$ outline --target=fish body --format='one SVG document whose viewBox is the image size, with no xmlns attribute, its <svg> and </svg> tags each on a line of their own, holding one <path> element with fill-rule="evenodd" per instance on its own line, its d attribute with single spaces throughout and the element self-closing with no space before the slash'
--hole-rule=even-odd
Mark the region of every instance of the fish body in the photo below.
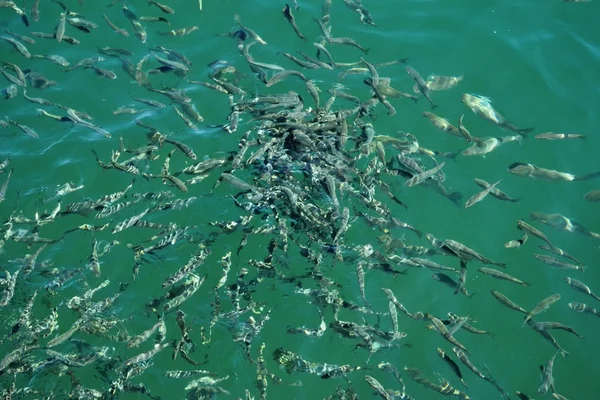
<svg viewBox="0 0 600 400">
<path fill-rule="evenodd" d="M 568 305 L 573 311 L 581 313 L 587 313 L 600 317 L 600 311 L 584 303 L 576 302 L 572 302 L 568 303 Z"/>
<path fill-rule="evenodd" d="M 509 299 L 506 296 L 499 292 L 495 290 L 490 290 L 491 294 L 499 301 L 507 307 L 527 315 L 527 311 L 520 306 Z"/>
<path fill-rule="evenodd" d="M 507 195 L 507 194 L 496 188 L 495 188 L 491 190 L 490 195 L 497 198 L 501 200 L 515 203 L 520 201 L 520 198 L 513 198 Z M 481 179 L 475 178 L 475 180 L 476 184 L 484 188 L 488 188 L 490 185 L 489 183 Z"/>
<path fill-rule="evenodd" d="M 524 319 L 524 324 L 531 320 L 534 316 L 546 310 L 555 303 L 561 298 L 561 294 L 554 294 L 539 302 L 532 310 L 528 312 Z"/>
<path fill-rule="evenodd" d="M 417 185 L 437 174 L 444 166 L 446 162 L 442 162 L 437 166 L 425 171 L 418 174 L 415 174 L 412 178 L 405 182 L 405 186 L 412 187 Z"/>
<path fill-rule="evenodd" d="M 598 173 L 588 175 L 580 177 L 572 174 L 539 167 L 532 164 L 523 163 L 519 162 L 515 162 L 509 166 L 509 171 L 514 175 L 530 177 L 536 179 L 544 180 L 554 182 L 566 182 L 589 179 L 598 176 Z"/>
<path fill-rule="evenodd" d="M 580 134 L 572 134 L 556 133 L 549 132 L 545 133 L 539 134 L 535 136 L 536 139 L 553 140 L 574 139 L 586 139 L 588 135 Z"/>
<path fill-rule="evenodd" d="M 515 132 L 524 136 L 535 128 L 528 128 L 524 129 L 518 128 L 508 121 L 499 113 L 494 109 L 489 98 L 475 94 L 468 94 L 466 93 L 461 96 L 461 101 L 471 109 L 476 114 L 488 120 L 501 127 Z"/>
<path fill-rule="evenodd" d="M 542 261 L 548 265 L 562 269 L 571 270 L 576 270 L 585 271 L 586 266 L 577 265 L 569 263 L 563 262 L 551 256 L 536 254 L 532 254 L 535 258 Z"/>
<path fill-rule="evenodd" d="M 563 277 L 563 280 L 570 286 L 575 290 L 585 294 L 599 301 L 600 301 L 600 296 L 596 295 L 587 285 L 580 281 L 579 280 L 568 277 Z"/>
<path fill-rule="evenodd" d="M 465 204 L 465 208 L 468 208 L 481 201 L 489 194 L 495 189 L 495 187 L 503 180 L 500 180 L 495 183 L 491 185 L 490 185 L 482 191 L 478 193 L 477 193 L 467 200 Z"/>
<path fill-rule="evenodd" d="M 500 271 L 495 270 L 490 268 L 483 267 L 478 269 L 480 272 L 493 277 L 515 283 L 526 287 L 529 286 L 529 283 L 524 282 L 510 275 Z"/>
<path fill-rule="evenodd" d="M 458 128 L 454 126 L 447 120 L 430 112 L 425 111 L 427 112 L 423 112 L 423 116 L 427 118 L 431 121 L 434 126 L 451 135 L 459 138 L 463 138 L 463 135 Z"/>
<path fill-rule="evenodd" d="M 474 144 L 470 147 L 461 152 L 462 155 L 471 156 L 476 155 L 480 155 L 482 156 L 489 153 L 493 151 L 502 145 L 506 143 L 516 141 L 514 142 L 522 143 L 523 137 L 518 135 L 517 136 L 495 137 L 484 139 L 477 139 L 473 138 Z"/>
</svg>

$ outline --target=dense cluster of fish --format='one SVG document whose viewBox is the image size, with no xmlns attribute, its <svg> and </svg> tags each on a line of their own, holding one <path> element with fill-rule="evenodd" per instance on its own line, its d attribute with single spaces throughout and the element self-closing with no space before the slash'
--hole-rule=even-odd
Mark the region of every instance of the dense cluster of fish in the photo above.
<svg viewBox="0 0 600 400">
<path fill-rule="evenodd" d="M 168 21 L 165 16 L 143 17 L 123 3 L 121 19 L 110 7 L 112 17 L 84 15 L 61 1 L 48 2 L 45 18 L 57 19 L 55 32 L 26 31 L 41 17 L 36 0 L 28 13 L 12 1 L 0 0 L 0 8 L 12 9 L 23 22 L 23 34 L 7 30 L 0 38 L 24 57 L 18 63 L 3 62 L 0 72 L 11 84 L 1 92 L 8 100 L 21 94 L 47 118 L 92 130 L 115 142 L 111 157 L 89 149 L 107 176 L 127 175 L 131 184 L 97 198 L 84 195 L 85 185 L 63 184 L 43 200 L 52 209 L 31 215 L 3 205 L 0 226 L 1 306 L 16 312 L 2 312 L 0 376 L 4 398 L 47 398 L 112 399 L 129 392 L 154 398 L 152 381 L 143 377 L 159 374 L 178 381 L 190 399 L 267 397 L 269 383 L 298 387 L 304 382 L 281 377 L 284 371 L 300 379 L 303 373 L 342 381 L 335 393 L 321 396 L 330 399 L 358 399 L 355 387 L 366 384 L 382 399 L 411 399 L 417 385 L 445 396 L 470 399 L 468 381 L 485 380 L 502 398 L 530 399 L 526 394 L 501 384 L 469 348 L 468 334 L 493 338 L 495 334 L 477 326 L 474 316 L 408 310 L 400 301 L 411 295 L 395 289 L 393 281 L 378 293 L 365 292 L 366 275 L 379 271 L 402 279 L 405 274 L 433 274 L 434 279 L 450 287 L 455 295 L 473 296 L 467 272 L 476 267 L 481 274 L 526 287 L 531 285 L 510 273 L 504 261 L 491 259 L 455 240 L 438 238 L 399 219 L 402 210 L 420 210 L 402 200 L 402 193 L 420 185 L 466 209 L 490 197 L 515 204 L 520 201 L 500 190 L 502 180 L 491 183 L 475 178 L 480 190 L 467 199 L 446 184 L 445 159 L 488 154 L 506 143 L 523 141 L 534 129 L 518 127 L 501 115 L 486 96 L 464 93 L 459 99 L 475 114 L 512 133 L 502 137 L 478 137 L 467 130 L 463 114 L 455 125 L 431 111 L 438 108 L 434 92 L 455 88 L 464 78 L 434 75 L 426 79 L 403 58 L 376 65 L 368 61 L 369 50 L 351 37 L 335 37 L 331 16 L 331 0 L 324 0 L 322 15 L 313 17 L 322 34 L 314 44 L 316 55 L 282 53 L 295 68 L 263 62 L 250 52 L 255 45 L 267 45 L 251 22 L 234 15 L 235 29 L 219 36 L 233 37 L 240 52 L 238 65 L 216 60 L 206 81 L 190 80 L 193 62 L 180 53 L 157 44 L 137 61 L 128 49 L 101 47 L 100 55 L 71 64 L 59 54 L 34 55 L 39 37 L 73 44 L 103 21 L 119 35 L 131 35 L 120 23 L 127 22 L 141 42 L 160 40 L 161 36 L 185 36 L 199 28 L 190 26 L 148 35 L 147 24 Z M 147 107 L 166 108 L 157 95 L 169 100 L 177 116 L 193 131 L 204 120 L 184 89 L 157 87 L 154 75 L 171 74 L 229 96 L 231 111 L 220 133 L 239 136 L 238 149 L 223 149 L 217 155 L 197 154 L 192 146 L 138 118 L 135 129 L 147 132 L 147 142 L 134 148 L 93 121 L 86 112 L 32 95 L 36 91 L 58 84 L 32 68 L 20 68 L 34 59 L 45 59 L 69 71 L 81 67 L 113 80 L 118 74 L 97 65 L 107 57 L 119 58 L 125 71 L 150 97 L 126 96 Z M 297 298 L 311 304 L 321 322 L 312 326 L 292 326 L 277 335 L 299 335 L 317 340 L 325 336 L 353 343 L 365 356 L 351 366 L 326 359 L 307 359 L 298 349 L 272 348 L 261 340 L 261 331 L 280 310 L 263 295 L 274 286 L 293 288 Z M 548 238 L 541 225 L 598 239 L 599 234 L 562 215 L 532 212 L 529 221 L 513 221 L 520 233 L 503 247 L 514 250 L 541 240 L 535 259 L 571 274 L 563 282 L 594 301 L 600 299 L 577 275 L 587 267 Z M 563 399 L 564 384 L 554 381 L 553 366 L 569 354 L 553 335 L 559 330 L 583 338 L 574 328 L 560 322 L 540 321 L 543 312 L 562 299 L 560 294 L 541 295 L 539 303 L 526 309 L 496 289 L 490 295 L 511 310 L 556 351 L 543 366 L 538 393 Z M 431 110 L 422 113 L 438 129 L 466 143 L 465 149 L 450 153 L 423 148 L 413 133 L 379 134 L 374 120 L 381 105 L 391 117 L 397 113 L 390 99 L 408 99 L 403 108 L 426 101 Z M 142 332 L 130 332 L 127 321 L 134 316 L 115 311 L 141 275 L 154 273 L 148 264 L 174 255 L 189 254 L 179 269 L 164 272 L 161 294 L 144 305 L 146 316 L 157 315 Z M 199 368 L 214 365 L 198 356 L 213 342 L 218 327 L 228 329 L 248 364 L 256 367 L 255 388 L 230 383 L 239 371 L 222 374 Z M 370 357 L 411 345 L 401 328 L 410 322 L 438 332 L 441 337 L 426 350 L 440 355 L 440 371 L 422 371 L 395 358 L 372 365 Z M 189 226 L 162 222 L 169 215 L 201 209 L 203 201 L 216 198 L 238 212 L 237 218 L 204 222 L 191 213 Z M 310 74 L 317 69 L 340 70 L 340 83 L 350 74 L 361 74 L 372 95 L 360 100 L 337 83 L 324 92 Z M 552 181 L 576 181 L 597 178 L 599 171 L 579 176 L 517 161 L 508 167 L 511 174 Z M 50 261 L 54 248 L 74 236 L 91 244 L 88 259 L 76 267 Z M 104 260 L 118 248 L 127 252 L 132 274 L 127 282 L 114 282 Z M 354 265 L 361 299 L 353 299 L 343 285 L 330 278 L 333 265 Z M 396 90 L 382 72 L 392 67 L 401 68 L 414 82 L 412 93 Z M 0 204 L 11 189 L 11 179 L 23 179 L 6 158 L 0 161 Z M 305 14 L 299 27 L 295 15 L 302 11 L 296 1 L 281 10 L 297 38 L 308 40 L 301 28 L 311 21 Z M 378 27 L 371 14 L 360 0 L 343 0 L 364 25 Z M 349 236 L 367 225 L 383 232 L 376 242 L 359 244 Z M 257 81 L 268 88 L 288 79 L 298 79 L 298 91 L 275 93 L 269 88 L 252 93 Z M 333 53 L 337 46 L 349 46 L 360 52 L 354 63 L 338 63 Z M 0 124 L 5 129 L 17 129 L 34 139 L 41 135 L 22 122 L 6 117 Z M 584 135 L 547 132 L 534 137 L 541 140 L 585 139 Z M 567 304 L 573 311 L 600 316 L 595 306 L 573 301 Z M 266 249 L 263 259 L 253 259 L 244 255 L 247 244 Z M 168 16 L 176 11 L 167 5 L 151 0 L 147 7 Z M 257 80 L 246 86 L 240 83 L 245 63 Z M 137 114 L 146 110 L 122 105 L 113 114 Z M 134 243 L 121 243 L 124 230 L 139 232 Z M 171 352 L 172 360 L 165 364 L 153 358 L 161 352 Z M 397 234 L 401 230 L 410 230 L 422 245 Z M 600 201 L 600 189 L 585 194 L 586 201 Z M 265 349 L 280 369 L 267 368 Z M 81 381 L 82 371 L 92 370 L 96 379 Z M 225 241 L 239 243 L 233 253 L 220 244 Z M 390 374 L 396 386 L 385 388 L 381 382 Z M 52 374 L 56 383 L 49 387 L 40 377 Z M 376 298 L 389 304 L 385 310 L 372 306 Z M 22 258 L 7 260 L 6 255 L 24 251 Z M 155 191 L 138 190 L 143 185 L 156 187 Z M 94 335 L 104 347 L 89 343 Z M 444 363 L 451 369 L 441 375 Z"/>
</svg>

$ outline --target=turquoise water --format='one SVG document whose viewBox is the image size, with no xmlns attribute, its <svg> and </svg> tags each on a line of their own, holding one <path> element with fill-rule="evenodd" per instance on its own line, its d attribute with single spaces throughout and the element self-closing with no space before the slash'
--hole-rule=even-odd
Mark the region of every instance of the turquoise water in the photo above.
<svg viewBox="0 0 600 400">
<path fill-rule="evenodd" d="M 540 367 L 556 352 L 539 334 L 522 325 L 521 315 L 500 305 L 488 292 L 496 289 L 527 310 L 555 292 L 563 297 L 535 321 L 558 321 L 575 328 L 585 339 L 558 330 L 552 333 L 570 356 L 555 358 L 554 375 L 557 392 L 570 399 L 598 399 L 600 319 L 572 311 L 566 304 L 577 300 L 600 310 L 598 301 L 574 291 L 561 280 L 564 275 L 579 279 L 600 293 L 599 240 L 532 222 L 531 212 L 559 213 L 599 233 L 598 204 L 583 200 L 584 193 L 600 188 L 600 181 L 551 182 L 513 175 L 507 167 L 517 161 L 582 176 L 598 170 L 598 112 L 600 43 L 597 34 L 598 1 L 580 4 L 557 1 L 362 1 L 378 26 L 362 25 L 358 14 L 336 0 L 331 7 L 332 35 L 351 37 L 370 49 L 367 57 L 352 46 L 327 45 L 337 63 L 356 62 L 362 55 L 373 64 L 404 58 L 425 78 L 432 74 L 465 77 L 455 88 L 431 93 L 439 108 L 432 111 L 426 100 L 389 99 L 398 112 L 391 118 L 379 104 L 372 122 L 377 135 L 398 136 L 398 130 L 414 134 L 423 148 L 444 152 L 463 150 L 470 145 L 435 128 L 421 113 L 429 110 L 455 124 L 464 112 L 464 124 L 475 138 L 513 135 L 474 114 L 459 100 L 464 92 L 490 97 L 496 110 L 520 128 L 536 127 L 523 143 L 507 143 L 486 156 L 445 159 L 446 186 L 464 194 L 458 207 L 427 187 L 406 188 L 402 177 L 382 176 L 408 208 L 399 207 L 377 188 L 376 196 L 397 218 L 440 239 L 454 239 L 492 259 L 509 264 L 506 272 L 532 284 L 527 288 L 479 274 L 480 262 L 469 262 L 466 288 L 476 294 L 469 300 L 431 278 L 432 271 L 410 268 L 405 275 L 392 276 L 376 268 L 365 268 L 365 294 L 374 311 L 388 313 L 388 303 L 381 287 L 391 288 L 400 302 L 411 312 L 423 311 L 443 318 L 449 312 L 475 319 L 474 326 L 494 333 L 496 338 L 459 331 L 454 336 L 470 350 L 470 360 L 486 374 L 485 366 L 513 399 L 517 390 L 539 399 Z M 269 319 L 252 342 L 250 353 L 255 360 L 262 342 L 267 369 L 285 382 L 282 386 L 269 381 L 267 398 L 304 399 L 325 398 L 350 385 L 362 399 L 374 396 L 364 377 L 370 374 L 389 390 L 401 389 L 394 377 L 376 367 L 385 360 L 399 369 L 416 367 L 433 383 L 441 376 L 476 400 L 500 397 L 499 392 L 459 363 L 469 389 L 465 389 L 435 351 L 440 346 L 458 362 L 441 334 L 399 313 L 399 329 L 408 336 L 400 341 L 412 346 L 379 351 L 367 362 L 368 350 L 355 347 L 360 339 L 342 337 L 329 328 L 318 338 L 287 334 L 288 327 L 318 328 L 320 308 L 327 324 L 334 322 L 332 307 L 319 307 L 295 292 L 296 284 L 268 276 L 250 289 L 257 307 L 231 323 L 222 318 L 214 325 L 210 343 L 202 344 L 201 329 L 208 330 L 213 315 L 214 289 L 222 275 L 221 258 L 231 250 L 232 264 L 225 286 L 233 285 L 242 268 L 248 268 L 247 282 L 260 274 L 247 260 L 264 260 L 271 238 L 279 239 L 277 228 L 271 235 L 250 235 L 246 247 L 236 256 L 243 232 L 216 235 L 204 264 L 195 270 L 206 281 L 182 306 L 194 345 L 188 355 L 202 365 L 192 366 L 180 356 L 173 360 L 171 346 L 156 355 L 148 368 L 129 383 L 144 384 L 154 397 L 184 398 L 189 380 L 164 377 L 165 371 L 203 369 L 228 379 L 216 384 L 229 392 L 217 398 L 243 398 L 246 388 L 257 399 L 257 365 L 245 359 L 243 346 L 232 337 L 252 315 L 259 323 L 270 309 Z M 184 88 L 204 120 L 196 131 L 187 128 L 166 97 L 140 87 L 122 68 L 120 59 L 108 57 L 97 65 L 117 73 L 116 81 L 97 76 L 93 70 L 79 68 L 69 72 L 45 59 L 26 59 L 3 39 L 0 43 L 1 60 L 38 72 L 58 84 L 46 89 L 27 88 L 27 96 L 40 97 L 92 115 L 92 122 L 112 133 L 110 140 L 89 129 L 39 116 L 38 108 L 64 117 L 64 109 L 27 102 L 20 86 L 17 97 L 0 102 L 0 114 L 36 130 L 40 138 L 31 138 L 14 126 L 1 129 L 0 161 L 11 158 L 0 182 L 14 169 L 0 213 L 5 223 L 12 214 L 32 218 L 56 207 L 56 187 L 67 182 L 85 187 L 62 197 L 61 206 L 123 190 L 133 180 L 130 174 L 100 168 L 91 150 L 107 163 L 121 136 L 129 148 L 149 144 L 145 130 L 134 123 L 140 115 L 112 114 L 120 106 L 149 109 L 142 120 L 194 149 L 199 161 L 235 153 L 243 133 L 257 127 L 250 114 L 242 114 L 239 129 L 231 135 L 211 126 L 224 124 L 231 110 L 227 96 L 168 74 L 149 75 L 153 86 Z M 136 38 L 118 3 L 65 1 L 68 8 L 99 25 L 88 35 L 67 24 L 66 34 L 80 40 L 80 46 L 36 37 L 36 44 L 26 44 L 32 54 L 60 54 L 73 65 L 81 59 L 98 55 L 98 47 L 110 46 L 128 49 L 135 64 L 157 44 L 181 52 L 193 62 L 188 79 L 208 82 L 209 62 L 227 60 L 241 75 L 239 85 L 251 96 L 297 92 L 304 98 L 306 107 L 316 107 L 301 81 L 294 76 L 269 88 L 255 78 L 232 38 L 214 36 L 235 29 L 234 14 L 268 42 L 267 46 L 254 45 L 251 52 L 255 60 L 300 70 L 319 87 L 322 105 L 329 97 L 327 90 L 339 83 L 364 102 L 371 95 L 360 74 L 338 81 L 339 69 L 304 70 L 277 53 L 302 51 L 312 56 L 321 32 L 312 18 L 320 18 L 322 1 L 299 1 L 300 9 L 293 12 L 307 43 L 298 38 L 280 12 L 285 2 L 206 1 L 201 13 L 195 1 L 165 1 L 176 13 L 168 15 L 142 1 L 127 4 L 139 16 L 165 16 L 171 23 L 144 22 L 149 35 L 145 44 Z M 230 196 L 239 192 L 224 182 L 210 193 L 220 174 L 232 168 L 224 165 L 184 193 L 158 179 L 148 180 L 138 176 L 123 202 L 137 193 L 168 191 L 177 199 L 198 198 L 185 209 L 152 213 L 146 221 L 188 227 L 188 236 L 140 265 L 138 276 L 101 316 L 118 322 L 103 336 L 80 331 L 52 349 L 63 354 L 88 354 L 105 345 L 107 354 L 85 367 L 40 364 L 50 357 L 44 349 L 35 349 L 6 368 L 0 378 L 3 387 L 30 388 L 42 394 L 21 394 L 22 398 L 69 398 L 72 372 L 83 386 L 107 394 L 124 361 L 153 348 L 155 335 L 137 348 L 126 348 L 127 339 L 155 325 L 157 315 L 145 305 L 166 293 L 160 284 L 187 262 L 211 233 L 221 232 L 209 222 L 237 220 L 247 212 L 234 206 Z M 55 238 L 82 224 L 111 224 L 104 231 L 72 233 L 41 251 L 36 268 L 28 277 L 18 276 L 13 299 L 2 309 L 1 355 L 32 342 L 25 329 L 11 336 L 11 329 L 34 291 L 39 290 L 32 309 L 33 325 L 57 307 L 59 328 L 37 343 L 42 346 L 71 327 L 80 315 L 67 307 L 68 300 L 108 279 L 110 284 L 93 295 L 94 302 L 110 297 L 131 279 L 134 260 L 129 244 L 138 245 L 160 231 L 136 226 L 112 235 L 115 225 L 145 210 L 141 202 L 106 219 L 67 214 L 38 228 L 40 237 Z M 533 236 L 519 249 L 505 249 L 503 243 L 523 236 L 515 224 L 522 218 L 547 234 L 553 244 L 578 258 L 587 272 L 556 270 L 531 257 L 544 242 Z M 364 370 L 347 373 L 348 381 L 299 372 L 286 373 L 273 359 L 272 353 L 281 346 L 312 362 L 361 366 Z M 338 285 L 341 298 L 363 306 L 356 273 L 357 260 L 348 252 L 343 263 L 323 253 L 322 273 Z M 1 29 L 32 37 L 31 32 L 53 32 L 60 19 L 60 5 L 42 1 L 39 21 L 27 28 L 11 9 L 0 9 Z M 369 244 L 378 249 L 380 232 L 355 214 L 366 210 L 350 194 L 338 194 L 342 205 L 350 208 L 351 225 L 341 242 L 350 247 Z M 279 247 L 274 254 L 274 266 L 287 277 L 304 275 L 310 266 L 291 239 L 287 255 Z M 523 200 L 514 204 L 490 197 L 466 210 L 462 203 L 480 189 L 472 180 L 500 181 L 499 189 Z M 18 259 L 35 252 L 40 245 L 27 246 L 7 238 L 0 256 L 0 267 L 12 275 L 22 266 Z M 401 64 L 377 69 L 399 91 L 411 93 L 414 83 Z M 100 278 L 86 268 L 95 238 L 102 246 L 116 239 L 119 243 L 101 258 Z M 53 293 L 46 289 L 52 269 L 82 272 Z M 418 400 L 443 397 L 402 374 L 409 395 Z M 586 140 L 539 141 L 533 135 L 548 132 L 587 134 Z M 343 308 L 339 319 L 376 326 L 378 318 Z M 174 312 L 165 314 L 166 341 L 179 340 L 181 335 Z M 392 229 L 391 234 L 411 245 L 432 246 L 406 229 Z M 147 171 L 158 175 L 171 146 L 162 146 Z M 171 171 L 179 171 L 195 162 L 176 151 L 171 160 Z M 159 110 L 134 102 L 129 95 L 157 100 L 170 106 Z M 197 25 L 199 29 L 183 37 L 162 36 L 157 33 Z M 102 13 L 131 34 L 126 39 L 108 28 Z M 221 313 L 234 309 L 224 287 L 220 289 Z M 458 269 L 456 257 L 432 256 L 432 260 Z M 232 174 L 250 182 L 257 173 L 249 168 Z M 32 234 L 32 224 L 14 224 L 13 229 Z M 393 328 L 386 314 L 378 327 L 387 332 Z M 352 103 L 337 99 L 332 109 L 350 108 Z M 288 230 L 306 246 L 307 238 L 289 226 Z M 315 280 L 302 278 L 302 287 L 317 288 Z M 251 227 L 274 221 L 255 216 Z M 160 66 L 151 54 L 145 70 Z M 141 394 L 121 392 L 118 398 L 138 398 Z M 387 160 L 399 152 L 387 145 Z M 345 150 L 355 157 L 351 140 Z"/>
</svg>

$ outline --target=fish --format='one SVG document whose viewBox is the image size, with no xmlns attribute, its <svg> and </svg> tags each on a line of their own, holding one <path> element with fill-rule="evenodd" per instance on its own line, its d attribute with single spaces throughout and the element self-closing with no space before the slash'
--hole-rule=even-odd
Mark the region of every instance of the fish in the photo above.
<svg viewBox="0 0 600 400">
<path fill-rule="evenodd" d="M 476 114 L 484 118 L 505 129 L 510 130 L 524 136 L 533 131 L 535 128 L 518 128 L 508 121 L 494 109 L 489 98 L 480 95 L 464 93 L 461 97 L 461 101 L 467 106 Z"/>
<path fill-rule="evenodd" d="M 542 255 L 538 254 L 533 254 L 533 257 L 537 259 L 542 261 L 548 265 L 562 269 L 573 270 L 577 270 L 585 272 L 586 266 L 577 265 L 563 262 L 551 256 Z"/>
<path fill-rule="evenodd" d="M 459 280 L 457 284 L 455 289 L 454 294 L 458 294 L 460 292 L 466 292 L 465 286 L 466 282 L 467 272 L 467 263 L 466 261 L 461 259 L 460 262 L 461 269 L 460 272 Z"/>
<path fill-rule="evenodd" d="M 103 16 L 108 25 L 116 32 L 120 34 L 125 37 L 129 37 L 129 32 L 128 32 L 124 29 L 117 27 L 108 17 L 104 12 L 103 15 Z"/>
<path fill-rule="evenodd" d="M 380 395 L 383 399 L 388 400 L 392 400 L 393 398 L 376 379 L 369 375 L 365 375 L 365 379 L 371 388 Z"/>
<path fill-rule="evenodd" d="M 457 363 L 449 357 L 445 351 L 440 348 L 437 348 L 438 355 L 447 363 L 455 374 L 466 388 L 468 388 L 468 386 L 463 379 L 462 373 Z"/>
<path fill-rule="evenodd" d="M 335 37 L 329 36 L 327 39 L 328 43 L 333 44 L 341 44 L 346 45 L 357 48 L 358 49 L 364 53 L 368 55 L 369 49 L 364 47 L 354 39 L 347 37 Z"/>
<path fill-rule="evenodd" d="M 600 201 L 600 190 L 591 190 L 584 195 L 584 199 L 587 201 L 592 202 L 596 202 Z"/>
<path fill-rule="evenodd" d="M 4 200 L 6 196 L 8 186 L 12 175 L 14 170 L 12 167 L 8 172 L 7 177 L 5 181 L 0 188 L 0 202 L 1 204 Z"/>
<path fill-rule="evenodd" d="M 243 31 L 244 31 L 257 42 L 263 45 L 267 45 L 267 42 L 262 39 L 257 33 L 249 28 L 242 25 L 241 20 L 238 14 L 234 14 L 234 18 L 236 22 L 240 27 Z"/>
<path fill-rule="evenodd" d="M 154 5 L 159 8 L 159 9 L 165 13 L 170 14 L 174 14 L 174 10 L 170 7 L 160 3 L 154 0 L 148 0 L 148 2 L 150 5 Z"/>
<path fill-rule="evenodd" d="M 468 148 L 459 153 L 466 156 L 480 155 L 482 156 L 489 153 L 493 151 L 502 145 L 506 143 L 513 142 L 522 143 L 523 137 L 519 135 L 514 136 L 498 137 L 493 137 L 485 139 L 478 139 L 472 138 L 475 144 Z"/>
<path fill-rule="evenodd" d="M 507 307 L 527 315 L 527 311 L 523 308 L 506 297 L 506 296 L 499 292 L 495 290 L 490 290 L 491 294 L 499 301 Z"/>
<path fill-rule="evenodd" d="M 587 313 L 595 315 L 600 318 L 600 311 L 584 303 L 576 302 L 571 302 L 567 304 L 573 311 L 581 313 Z"/>
<path fill-rule="evenodd" d="M 572 174 L 544 168 L 531 164 L 519 162 L 516 162 L 507 167 L 512 174 L 520 176 L 530 177 L 534 179 L 539 179 L 554 182 L 566 181 L 566 182 L 587 180 L 599 177 L 600 175 L 600 171 L 581 176 L 577 176 Z"/>
<path fill-rule="evenodd" d="M 529 237 L 527 232 L 526 231 L 521 239 L 512 240 L 504 244 L 505 249 L 506 248 L 516 248 L 520 247 L 527 242 L 528 238 Z"/>
<path fill-rule="evenodd" d="M 426 84 L 429 89 L 436 91 L 447 90 L 458 85 L 464 78 L 464 73 L 463 75 L 457 76 L 430 75 L 427 79 Z"/>
<path fill-rule="evenodd" d="M 36 139 L 40 136 L 32 129 L 25 125 L 19 123 L 15 121 L 8 119 L 7 118 L 8 123 L 9 123 L 17 127 L 23 131 L 26 135 Z"/>
<path fill-rule="evenodd" d="M 538 394 L 546 394 L 549 389 L 554 387 L 553 368 L 554 363 L 556 356 L 558 353 L 557 351 L 552 358 L 548 362 L 545 367 L 541 365 L 541 369 L 543 374 L 542 383 L 538 390 Z"/>
<path fill-rule="evenodd" d="M 31 14 L 32 18 L 35 22 L 38 22 L 39 20 L 39 4 L 40 0 L 34 0 L 32 6 L 30 14 Z"/>
<path fill-rule="evenodd" d="M 556 246 L 552 247 L 545 245 L 538 245 L 541 249 L 552 252 L 552 253 L 569 259 L 573 261 L 577 264 L 580 265 L 581 263 L 578 259 L 567 253 L 561 249 L 557 247 Z"/>
<path fill-rule="evenodd" d="M 452 336 L 442 321 L 435 317 L 431 316 L 430 318 L 436 330 L 448 341 L 461 351 L 462 354 L 468 353 L 468 349 Z"/>
<path fill-rule="evenodd" d="M 460 138 L 464 138 L 464 137 L 460 130 L 456 127 L 452 125 L 449 121 L 430 112 L 422 112 L 422 115 L 430 120 L 434 126 L 451 135 Z"/>
<path fill-rule="evenodd" d="M 461 348 L 457 347 L 453 347 L 453 349 L 452 349 L 455 354 L 459 359 L 464 364 L 479 377 L 487 381 L 487 377 L 479 370 L 478 370 L 465 353 Z"/>
<path fill-rule="evenodd" d="M 416 186 L 421 183 L 435 175 L 444 167 L 445 163 L 444 161 L 437 166 L 418 174 L 416 174 L 410 179 L 405 182 L 405 186 L 410 187 Z"/>
<path fill-rule="evenodd" d="M 565 331 L 573 334 L 581 339 L 585 338 L 578 333 L 571 327 L 558 322 L 532 322 L 530 325 L 533 329 L 538 331 L 543 330 L 556 329 Z"/>
<path fill-rule="evenodd" d="M 434 109 L 438 107 L 432 100 L 430 96 L 430 90 L 426 83 L 423 79 L 421 75 L 413 68 L 407 65 L 406 71 L 415 81 L 418 89 L 421 94 L 428 100 L 431 105 L 431 108 Z"/>
<path fill-rule="evenodd" d="M 529 283 L 525 282 L 522 281 L 510 275 L 497 270 L 492 269 L 484 267 L 477 269 L 482 273 L 502 280 L 506 280 L 526 287 L 530 285 Z"/>
<path fill-rule="evenodd" d="M 561 296 L 560 294 L 554 294 L 539 302 L 532 310 L 528 312 L 524 319 L 523 325 L 529 321 L 535 316 L 546 310 L 555 303 L 560 300 Z"/>
<path fill-rule="evenodd" d="M 62 12 L 60 16 L 60 20 L 58 25 L 56 29 L 55 36 L 56 40 L 60 43 L 63 39 L 65 34 L 66 20 L 66 12 Z"/>
<path fill-rule="evenodd" d="M 561 230 L 569 232 L 577 232 L 590 237 L 595 238 L 600 238 L 600 234 L 591 231 L 586 228 L 582 225 L 560 214 L 550 214 L 538 212 L 534 212 L 530 214 L 532 219 Z"/>
<path fill-rule="evenodd" d="M 576 279 L 568 277 L 563 277 L 563 280 L 570 286 L 575 290 L 588 295 L 593 298 L 599 301 L 600 301 L 600 296 L 596 295 L 587 285 L 580 281 Z"/>
<path fill-rule="evenodd" d="M 491 190 L 490 195 L 499 199 L 503 201 L 506 201 L 515 203 L 520 201 L 520 198 L 513 198 L 507 195 L 507 194 L 496 188 L 495 188 Z M 489 183 L 481 179 L 475 178 L 475 180 L 476 184 L 484 188 L 488 188 L 490 185 Z"/>
<path fill-rule="evenodd" d="M 282 12 L 287 21 L 289 22 L 297 36 L 301 39 L 305 41 L 306 41 L 306 39 L 302 34 L 299 29 L 295 21 L 294 15 L 292 13 L 291 7 L 287 4 L 285 4 L 282 10 Z"/>
<path fill-rule="evenodd" d="M 29 59 L 31 58 L 31 54 L 27 48 L 20 42 L 19 41 L 7 36 L 1 35 L 0 34 L 0 39 L 3 39 L 11 43 L 25 58 Z"/>
<path fill-rule="evenodd" d="M 547 236 L 536 228 L 534 227 L 522 220 L 518 220 L 517 223 L 517 228 L 541 239 L 547 243 L 550 247 L 554 247 Z"/>
<path fill-rule="evenodd" d="M 570 134 L 558 133 L 549 132 L 545 133 L 539 134 L 534 137 L 537 139 L 552 140 L 573 139 L 586 139 L 588 135 L 580 134 Z"/>
<path fill-rule="evenodd" d="M 481 201 L 489 194 L 495 189 L 495 187 L 503 180 L 500 180 L 494 183 L 495 184 L 490 185 L 482 191 L 478 193 L 477 193 L 467 200 L 465 204 L 465 208 L 468 208 Z"/>
</svg>

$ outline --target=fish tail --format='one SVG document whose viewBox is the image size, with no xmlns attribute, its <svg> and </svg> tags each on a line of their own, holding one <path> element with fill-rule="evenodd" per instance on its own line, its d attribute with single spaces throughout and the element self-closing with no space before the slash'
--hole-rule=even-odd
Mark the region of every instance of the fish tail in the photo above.
<svg viewBox="0 0 600 400">
<path fill-rule="evenodd" d="M 600 171 L 599 171 L 597 172 L 596 172 L 581 176 L 575 178 L 574 180 L 587 180 L 595 178 L 600 176 Z"/>
<path fill-rule="evenodd" d="M 526 136 L 529 132 L 530 133 L 536 128 L 532 127 L 531 128 L 517 129 L 516 130 L 517 133 L 525 137 L 528 137 Z"/>
</svg>

